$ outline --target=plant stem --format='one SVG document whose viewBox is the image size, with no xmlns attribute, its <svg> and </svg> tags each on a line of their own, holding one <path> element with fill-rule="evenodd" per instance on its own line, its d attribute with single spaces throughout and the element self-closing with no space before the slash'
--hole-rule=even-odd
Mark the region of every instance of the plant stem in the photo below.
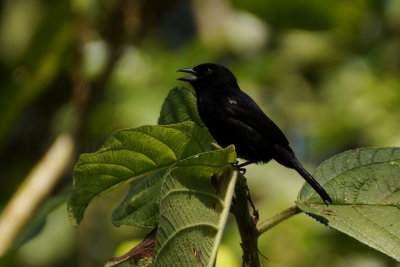
<svg viewBox="0 0 400 267">
<path fill-rule="evenodd" d="M 296 206 L 292 206 L 273 216 L 258 225 L 257 229 L 258 235 L 260 235 L 273 227 L 283 221 L 301 212 L 301 210 Z"/>
<path fill-rule="evenodd" d="M 258 238 L 259 234 L 256 225 L 256 223 L 251 215 L 248 202 L 248 198 L 247 191 L 248 193 L 247 184 L 244 175 L 239 174 L 235 188 L 235 197 L 233 205 L 232 203 L 231 211 L 234 215 L 236 219 L 238 226 L 241 238 L 242 243 L 241 244 L 243 252 L 243 260 L 244 266 L 255 267 L 261 266 L 260 264 L 258 248 Z"/>
<path fill-rule="evenodd" d="M 4 208 L 0 215 L 0 257 L 4 256 L 14 245 L 27 225 L 31 222 L 33 217 L 57 184 L 69 166 L 75 150 L 75 143 L 73 138 L 68 135 L 60 135 L 54 142 L 50 148 L 40 161 L 36 164 L 24 181 Z"/>
</svg>

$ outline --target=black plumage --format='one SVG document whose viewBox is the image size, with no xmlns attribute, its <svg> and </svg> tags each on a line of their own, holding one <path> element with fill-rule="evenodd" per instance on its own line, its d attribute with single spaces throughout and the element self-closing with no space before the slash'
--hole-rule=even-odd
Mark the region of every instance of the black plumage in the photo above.
<svg viewBox="0 0 400 267">
<path fill-rule="evenodd" d="M 323 188 L 304 168 L 299 162 L 289 144 L 288 140 L 279 128 L 259 107 L 252 98 L 240 89 L 235 77 L 226 67 L 211 63 L 206 63 L 190 68 L 185 68 L 177 71 L 193 74 L 188 77 L 178 78 L 180 80 L 189 82 L 195 90 L 197 98 L 197 106 L 199 114 L 201 118 L 211 134 L 220 146 L 226 147 L 231 144 L 235 145 L 238 157 L 248 161 L 238 166 L 242 167 L 251 163 L 266 163 L 272 159 L 285 166 L 296 170 L 314 189 L 321 197 L 325 203 L 332 203 L 331 199 Z"/>
</svg>

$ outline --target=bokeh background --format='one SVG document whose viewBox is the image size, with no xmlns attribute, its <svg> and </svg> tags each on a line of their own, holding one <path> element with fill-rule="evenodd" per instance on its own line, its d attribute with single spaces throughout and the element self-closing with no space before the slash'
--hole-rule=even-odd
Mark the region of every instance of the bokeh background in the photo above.
<svg viewBox="0 0 400 267">
<path fill-rule="evenodd" d="M 100 266 L 112 256 L 120 255 L 144 236 L 147 230 L 130 227 L 113 227 L 109 216 L 127 190 L 122 188 L 98 198 L 90 205 L 81 226 L 74 228 L 68 218 L 65 202 L 72 187 L 72 168 L 80 153 L 96 151 L 110 134 L 118 129 L 156 123 L 163 100 L 173 87 L 187 85 L 175 79 L 182 76 L 175 70 L 205 62 L 216 62 L 226 65 L 236 74 L 241 88 L 251 95 L 284 131 L 301 161 L 311 171 L 324 160 L 347 149 L 372 146 L 400 146 L 400 0 L 289 0 L 283 1 L 261 0 L 246 1 L 234 0 L 174 0 L 168 1 L 142 0 L 2 0 L 0 7 L 0 199 L 1 219 L 12 221 L 11 225 L 18 224 L 19 217 L 6 208 L 15 198 L 23 199 L 19 205 L 34 204 L 26 221 L 17 232 L 11 252 L 1 258 L 0 266 Z M 334 230 L 324 227 L 303 213 L 270 230 L 260 238 L 260 251 L 267 259 L 262 259 L 265 266 L 304 266 L 363 267 L 400 266 L 392 259 Z M 252 195 L 263 219 L 293 204 L 303 180 L 292 170 L 272 164 L 249 167 L 247 174 Z M 241 266 L 241 249 L 234 219 L 230 218 L 224 235 L 217 266 Z M 37 176 L 46 178 L 31 192 L 20 191 L 25 181 Z"/>
</svg>

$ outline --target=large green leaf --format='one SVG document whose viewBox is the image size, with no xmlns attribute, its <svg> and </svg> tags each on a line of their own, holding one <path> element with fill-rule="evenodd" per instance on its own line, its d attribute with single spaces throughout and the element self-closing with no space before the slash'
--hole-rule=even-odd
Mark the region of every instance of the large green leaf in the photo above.
<svg viewBox="0 0 400 267">
<path fill-rule="evenodd" d="M 324 205 L 308 185 L 304 186 L 299 195 L 297 204 L 301 209 L 321 222 L 349 235 L 370 246 L 400 261 L 400 148 L 365 148 L 344 152 L 322 163 L 315 172 L 315 178 L 321 181 L 333 199 L 333 204 L 328 206 Z"/>
<path fill-rule="evenodd" d="M 126 225 L 132 225 L 146 227 L 154 227 L 158 221 L 158 204 L 159 198 L 157 194 L 160 190 L 162 178 L 166 169 L 163 169 L 150 175 L 133 181 L 130 186 L 129 192 L 123 201 L 113 213 L 113 223 L 118 226 L 123 224 Z M 179 87 L 171 90 L 168 95 L 163 104 L 159 119 L 159 124 L 172 124 L 187 121 L 192 121 L 199 125 L 203 125 L 197 112 L 196 97 L 193 91 L 187 88 Z M 214 141 L 206 129 L 204 130 L 204 141 L 208 144 Z M 206 150 L 199 150 L 194 153 L 200 153 Z"/>
<path fill-rule="evenodd" d="M 197 110 L 196 97 L 194 91 L 187 88 L 182 87 L 178 87 L 171 90 L 168 95 L 164 102 L 161 110 L 159 119 L 158 124 L 163 125 L 168 124 L 172 124 L 187 121 L 192 121 L 199 125 L 204 125 L 198 114 Z"/>
<path fill-rule="evenodd" d="M 213 266 L 217 250 L 227 218 L 233 194 L 237 174 L 230 164 L 237 160 L 233 145 L 225 149 L 200 154 L 179 162 L 166 174 L 161 191 L 160 210 L 160 217 L 156 240 L 154 266 Z"/>
<path fill-rule="evenodd" d="M 165 167 L 159 170 L 135 180 L 130 183 L 129 191 L 121 204 L 117 207 L 113 213 L 112 218 L 113 223 L 117 226 L 124 225 L 131 225 L 143 227 L 153 227 L 158 224 L 159 194 L 161 188 L 163 176 L 167 170 Z"/>
<path fill-rule="evenodd" d="M 155 227 L 158 223 L 158 211 L 159 197 L 163 176 L 168 169 L 164 168 L 139 178 L 131 182 L 128 193 L 120 205 L 115 210 L 113 213 L 112 218 L 113 223 L 117 226 L 124 225 L 132 225 L 144 227 Z"/>
<path fill-rule="evenodd" d="M 77 224 L 81 221 L 86 207 L 93 197 L 103 192 L 113 189 L 117 186 L 130 182 L 141 177 L 165 171 L 170 166 L 178 161 L 199 153 L 205 151 L 213 150 L 207 132 L 204 128 L 198 126 L 192 122 L 184 122 L 178 124 L 162 126 L 144 126 L 132 129 L 126 129 L 114 133 L 96 153 L 88 154 L 82 154 L 74 170 L 74 190 L 69 201 L 68 206 L 69 214 L 72 220 Z M 149 222 L 145 220 L 138 222 L 145 224 Z M 158 197 L 158 194 L 153 197 Z"/>
</svg>

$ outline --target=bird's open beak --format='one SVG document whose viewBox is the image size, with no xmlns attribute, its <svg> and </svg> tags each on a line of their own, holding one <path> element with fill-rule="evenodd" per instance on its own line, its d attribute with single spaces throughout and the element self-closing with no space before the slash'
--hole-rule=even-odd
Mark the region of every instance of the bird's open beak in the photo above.
<svg viewBox="0 0 400 267">
<path fill-rule="evenodd" d="M 197 73 L 193 68 L 185 68 L 177 70 L 177 72 L 184 72 L 192 74 L 192 76 L 184 77 L 176 79 L 179 80 L 183 81 L 192 82 L 198 80 Z"/>
</svg>

